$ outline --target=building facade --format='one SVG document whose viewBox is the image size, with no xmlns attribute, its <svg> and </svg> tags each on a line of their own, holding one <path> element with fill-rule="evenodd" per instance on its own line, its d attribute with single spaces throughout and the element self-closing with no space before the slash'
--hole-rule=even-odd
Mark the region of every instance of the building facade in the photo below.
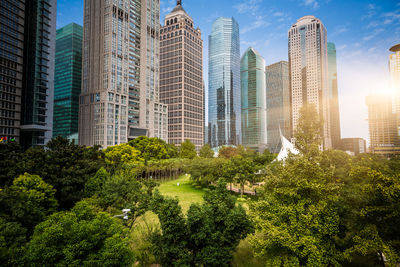
<svg viewBox="0 0 400 267">
<path fill-rule="evenodd" d="M 2 38 L 0 38 L 0 138 L 6 138 L 9 140 L 15 139 L 18 143 L 20 141 L 21 107 L 24 52 L 24 41 L 25 1 L 18 1 L 11 0 L 0 2 L 0 34 Z"/>
<path fill-rule="evenodd" d="M 267 148 L 267 107 L 265 65 L 265 60 L 255 49 L 250 47 L 245 52 L 241 59 L 241 121 L 242 145 L 250 148 L 262 153 Z"/>
<path fill-rule="evenodd" d="M 291 121 L 290 95 L 289 74 L 289 63 L 286 61 L 281 61 L 266 67 L 266 83 L 267 105 L 267 137 L 268 141 L 267 148 L 273 153 L 279 153 L 281 149 L 281 134 L 290 140 L 292 138 Z"/>
<path fill-rule="evenodd" d="M 164 24 L 160 31 L 160 101 L 168 106 L 168 142 L 178 146 L 188 138 L 195 146 L 199 151 L 204 141 L 204 99 L 203 76 L 203 42 L 201 38 L 201 32 L 199 28 L 195 29 L 193 20 L 186 12 L 183 8 L 181 1 L 178 1 L 176 7 L 165 17 Z"/>
<path fill-rule="evenodd" d="M 291 93 L 292 121 L 292 130 L 295 131 L 298 123 L 300 109 L 307 103 L 315 104 L 318 114 L 324 123 L 322 132 L 323 140 L 323 148 L 328 149 L 332 147 L 331 136 L 331 126 L 329 100 L 328 73 L 327 40 L 327 32 L 321 20 L 318 19 L 313 16 L 306 16 L 299 19 L 290 29 L 288 34 L 289 40 L 288 44 L 289 50 L 290 85 Z"/>
<path fill-rule="evenodd" d="M 368 107 L 368 115 L 370 139 L 371 152 L 374 153 L 381 154 L 389 156 L 395 154 L 400 154 L 400 140 L 399 133 L 397 125 L 397 117 L 393 110 L 393 100 L 391 96 L 379 95 L 374 95 L 366 97 L 366 103 Z"/>
<path fill-rule="evenodd" d="M 217 147 L 225 145 L 236 145 L 240 143 L 241 139 L 241 126 L 240 75 L 240 51 L 239 26 L 234 18 L 221 18 L 216 19 L 212 26 L 212 31 L 209 37 L 209 66 L 208 117 L 209 141 L 210 147 Z"/>
<path fill-rule="evenodd" d="M 162 138 L 167 141 L 167 106 L 159 102 L 159 18 L 160 8 L 158 0 L 123 0 L 116 2 L 104 0 L 85 0 L 84 7 L 83 65 L 82 92 L 80 98 L 79 123 L 79 144 L 84 145 L 99 145 L 105 147 L 125 143 L 130 139 L 143 135 Z"/>
<path fill-rule="evenodd" d="M 341 140 L 341 144 L 340 149 L 346 152 L 350 152 L 351 154 L 356 155 L 364 153 L 368 153 L 367 152 L 366 140 L 361 138 L 344 138 L 342 139 Z"/>
<path fill-rule="evenodd" d="M 54 94 L 53 136 L 54 137 L 61 136 L 67 138 L 78 133 L 79 99 L 81 91 L 82 65 L 82 44 L 83 30 L 82 26 L 72 23 L 57 30 L 56 35 L 55 69 Z"/>
<path fill-rule="evenodd" d="M 0 105 L 0 136 L 18 141 L 26 148 L 33 146 L 46 144 L 52 136 L 54 79 L 54 58 L 57 0 L 34 0 L 28 1 L 12 0 L 5 0 L 0 3 L 1 18 L 0 22 L 1 28 L 0 64 L 1 68 L 0 87 L 1 96 Z"/>
<path fill-rule="evenodd" d="M 341 139 L 340 116 L 339 108 L 338 87 L 337 71 L 336 52 L 336 48 L 334 43 L 328 42 L 327 46 L 328 50 L 328 78 L 329 98 L 331 129 L 332 148 L 339 149 L 341 145 Z"/>
</svg>

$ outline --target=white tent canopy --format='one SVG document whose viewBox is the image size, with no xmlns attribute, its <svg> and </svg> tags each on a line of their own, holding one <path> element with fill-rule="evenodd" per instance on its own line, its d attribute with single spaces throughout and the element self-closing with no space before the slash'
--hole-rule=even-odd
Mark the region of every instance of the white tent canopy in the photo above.
<svg viewBox="0 0 400 267">
<path fill-rule="evenodd" d="M 281 129 L 280 132 L 280 136 L 282 145 L 281 148 L 280 152 L 277 157 L 276 160 L 279 161 L 283 161 L 288 158 L 290 152 L 291 153 L 295 155 L 301 154 L 300 153 L 290 141 L 285 138 L 282 134 Z"/>
</svg>

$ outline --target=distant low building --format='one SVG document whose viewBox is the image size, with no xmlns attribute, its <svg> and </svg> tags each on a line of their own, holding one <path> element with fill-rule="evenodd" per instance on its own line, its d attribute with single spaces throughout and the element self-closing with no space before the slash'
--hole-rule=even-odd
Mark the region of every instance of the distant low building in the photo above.
<svg viewBox="0 0 400 267">
<path fill-rule="evenodd" d="M 392 105 L 393 99 L 389 96 L 376 95 L 372 96 L 368 96 L 366 101 L 368 108 L 369 131 L 370 133 L 371 151 L 372 153 L 381 154 L 386 156 L 390 156 L 396 154 L 400 154 L 400 135 L 399 131 L 397 127 L 397 117 Z"/>
<path fill-rule="evenodd" d="M 341 150 L 342 150 L 346 152 L 350 152 L 355 155 L 368 152 L 367 151 L 366 140 L 361 138 L 344 138 L 342 139 L 341 140 L 341 144 L 340 146 Z"/>
</svg>

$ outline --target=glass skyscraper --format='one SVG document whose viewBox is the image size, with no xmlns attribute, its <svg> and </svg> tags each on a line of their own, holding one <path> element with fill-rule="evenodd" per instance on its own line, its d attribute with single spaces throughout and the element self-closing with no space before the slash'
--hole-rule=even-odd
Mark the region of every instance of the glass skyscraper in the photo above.
<svg viewBox="0 0 400 267">
<path fill-rule="evenodd" d="M 303 106 L 307 104 L 314 104 L 320 117 L 323 122 L 323 130 L 322 134 L 323 138 L 323 149 L 329 149 L 332 147 L 330 110 L 329 105 L 328 70 L 327 43 L 327 32 L 321 20 L 313 16 L 304 16 L 297 21 L 290 29 L 288 33 L 288 48 L 290 76 L 290 81 L 292 118 L 292 129 L 295 133 L 300 116 L 300 111 Z"/>
<path fill-rule="evenodd" d="M 264 151 L 267 145 L 267 109 L 265 66 L 265 61 L 254 48 L 248 48 L 241 59 L 241 116 L 242 144 L 246 147 L 248 147 L 260 152 Z"/>
<path fill-rule="evenodd" d="M 292 136 L 291 125 L 290 91 L 289 78 L 289 63 L 286 61 L 281 61 L 266 67 L 266 77 L 267 99 L 267 127 L 268 149 L 273 153 L 279 153 L 281 146 L 280 129 L 285 138 L 290 140 Z"/>
<path fill-rule="evenodd" d="M 234 18 L 226 18 L 220 17 L 212 24 L 212 31 L 209 37 L 209 72 L 208 117 L 209 143 L 212 147 L 216 147 L 226 145 L 237 145 L 241 140 L 241 126 L 240 77 L 240 51 L 239 26 Z"/>
<path fill-rule="evenodd" d="M 54 58 L 56 15 L 56 0 L 32 0 L 28 1 L 16 0 L 1 0 L 0 5 L 0 11 L 1 15 L 0 26 L 0 78 L 0 136 L 19 142 L 26 148 L 37 145 L 43 145 L 52 138 L 54 78 Z"/>
<path fill-rule="evenodd" d="M 332 147 L 339 150 L 341 143 L 340 117 L 339 109 L 338 90 L 337 70 L 336 55 L 336 51 L 335 44 L 328 42 L 327 46 L 328 50 L 328 81 L 330 114 L 331 125 L 331 129 Z"/>
<path fill-rule="evenodd" d="M 82 38 L 83 30 L 82 26 L 72 23 L 57 30 L 56 39 L 55 72 L 55 80 L 53 127 L 53 137 L 62 136 L 66 138 L 74 134 L 78 133 L 79 97 L 81 90 L 82 62 Z"/>
</svg>

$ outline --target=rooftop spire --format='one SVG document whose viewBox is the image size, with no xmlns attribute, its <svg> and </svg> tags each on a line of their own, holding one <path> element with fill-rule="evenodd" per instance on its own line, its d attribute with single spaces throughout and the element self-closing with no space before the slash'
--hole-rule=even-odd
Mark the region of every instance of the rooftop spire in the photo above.
<svg viewBox="0 0 400 267">
<path fill-rule="evenodd" d="M 182 3 L 181 4 L 182 1 L 181 0 L 177 0 L 177 5 L 181 5 Z"/>
</svg>

